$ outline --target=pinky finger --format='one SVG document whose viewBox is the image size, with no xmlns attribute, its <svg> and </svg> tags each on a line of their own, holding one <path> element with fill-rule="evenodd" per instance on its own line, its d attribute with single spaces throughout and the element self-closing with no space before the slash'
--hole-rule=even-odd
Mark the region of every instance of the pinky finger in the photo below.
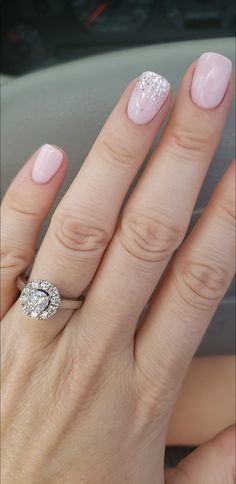
<svg viewBox="0 0 236 484">
<path fill-rule="evenodd" d="M 36 151 L 30 159 L 24 166 L 13 181 L 7 191 L 3 200 L 1 210 L 2 211 L 1 222 L 1 318 L 6 313 L 17 297 L 18 291 L 16 285 L 16 278 L 25 271 L 32 262 L 34 258 L 37 237 L 41 226 L 51 207 L 64 178 L 67 164 L 66 155 L 57 147 L 46 144 Z"/>
</svg>

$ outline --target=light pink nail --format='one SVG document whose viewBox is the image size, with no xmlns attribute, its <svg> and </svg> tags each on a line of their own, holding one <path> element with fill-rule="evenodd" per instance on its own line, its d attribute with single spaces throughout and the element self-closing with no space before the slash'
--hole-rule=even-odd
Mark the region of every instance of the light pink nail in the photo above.
<svg viewBox="0 0 236 484">
<path fill-rule="evenodd" d="M 48 144 L 44 144 L 41 148 L 35 160 L 32 172 L 32 178 L 35 182 L 40 183 L 47 183 L 56 173 L 59 169 L 62 163 L 63 159 L 63 153 L 58 149 Z"/>
<path fill-rule="evenodd" d="M 145 124 L 152 120 L 159 111 L 167 98 L 170 87 L 169 82 L 165 78 L 160 75 L 153 72 L 147 71 L 142 74 L 139 79 L 130 97 L 127 110 L 127 114 L 130 120 L 137 124 Z"/>
<path fill-rule="evenodd" d="M 232 70 L 232 64 L 231 60 L 221 54 L 208 52 L 201 55 L 197 63 L 191 86 L 191 95 L 194 102 L 199 106 L 203 108 L 213 108 L 220 104 L 224 96 L 228 86 Z"/>
</svg>

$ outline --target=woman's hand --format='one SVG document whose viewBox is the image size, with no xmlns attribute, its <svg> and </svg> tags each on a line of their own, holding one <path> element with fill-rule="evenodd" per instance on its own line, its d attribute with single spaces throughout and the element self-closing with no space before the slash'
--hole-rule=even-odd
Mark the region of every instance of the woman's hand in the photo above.
<svg viewBox="0 0 236 484">
<path fill-rule="evenodd" d="M 61 309 L 47 321 L 32 319 L 24 314 L 19 300 L 16 279 L 32 263 L 39 230 L 63 181 L 67 165 L 66 154 L 56 147 L 45 145 L 32 156 L 12 183 L 5 196 L 2 207 L 2 255 L 3 421 L 3 484 L 67 483 L 72 484 L 160 484 L 164 482 L 164 449 L 169 418 L 190 361 L 211 319 L 233 276 L 234 236 L 234 193 L 235 169 L 233 163 L 227 170 L 192 233 L 183 241 L 198 194 L 220 138 L 230 105 L 232 90 L 231 61 L 217 54 L 204 54 L 185 74 L 165 131 L 146 168 L 119 218 L 119 213 L 126 194 L 149 149 L 155 135 L 170 108 L 171 96 L 168 83 L 151 72 L 129 85 L 99 135 L 78 175 L 53 214 L 49 228 L 34 262 L 30 280 L 45 279 L 53 283 L 65 298 L 76 298 L 89 286 L 83 307 L 79 310 Z M 187 469 L 187 482 L 181 473 L 166 476 L 168 484 L 183 482 L 203 483 Z M 152 294 L 152 301 L 141 326 L 137 330 L 137 321 Z M 217 483 L 210 469 L 208 483 Z M 224 484 L 233 482 L 230 471 Z"/>
</svg>

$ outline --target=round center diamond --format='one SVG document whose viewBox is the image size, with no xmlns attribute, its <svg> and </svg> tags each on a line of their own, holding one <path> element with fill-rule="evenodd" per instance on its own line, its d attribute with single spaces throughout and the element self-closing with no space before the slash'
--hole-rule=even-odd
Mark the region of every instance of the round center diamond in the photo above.
<svg viewBox="0 0 236 484">
<path fill-rule="evenodd" d="M 49 297 L 44 291 L 38 290 L 34 290 L 36 291 L 32 291 L 31 297 L 31 301 L 30 301 L 34 311 L 38 314 L 39 314 L 45 310 L 43 309 L 46 309 L 49 303 Z"/>
<path fill-rule="evenodd" d="M 60 295 L 58 289 L 53 285 L 49 282 L 44 280 L 35 280 L 27 284 L 23 290 L 20 297 L 20 301 L 23 309 L 26 315 L 34 319 L 47 319 L 57 312 L 60 305 Z"/>
</svg>

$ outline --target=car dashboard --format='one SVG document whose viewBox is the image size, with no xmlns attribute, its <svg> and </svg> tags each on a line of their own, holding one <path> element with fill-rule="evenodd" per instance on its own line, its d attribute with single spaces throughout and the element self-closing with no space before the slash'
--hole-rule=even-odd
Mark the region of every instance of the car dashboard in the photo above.
<svg viewBox="0 0 236 484">
<path fill-rule="evenodd" d="M 182 1 L 166 0 L 50 0 L 6 0 L 1 2 L 3 23 L 1 31 L 2 41 L 2 72 L 6 74 L 17 75 L 75 59 L 110 51 L 141 45 L 202 38 L 213 38 L 226 37 L 234 35 L 235 13 L 236 9 L 234 0 L 223 1 L 197 0 Z"/>
</svg>

